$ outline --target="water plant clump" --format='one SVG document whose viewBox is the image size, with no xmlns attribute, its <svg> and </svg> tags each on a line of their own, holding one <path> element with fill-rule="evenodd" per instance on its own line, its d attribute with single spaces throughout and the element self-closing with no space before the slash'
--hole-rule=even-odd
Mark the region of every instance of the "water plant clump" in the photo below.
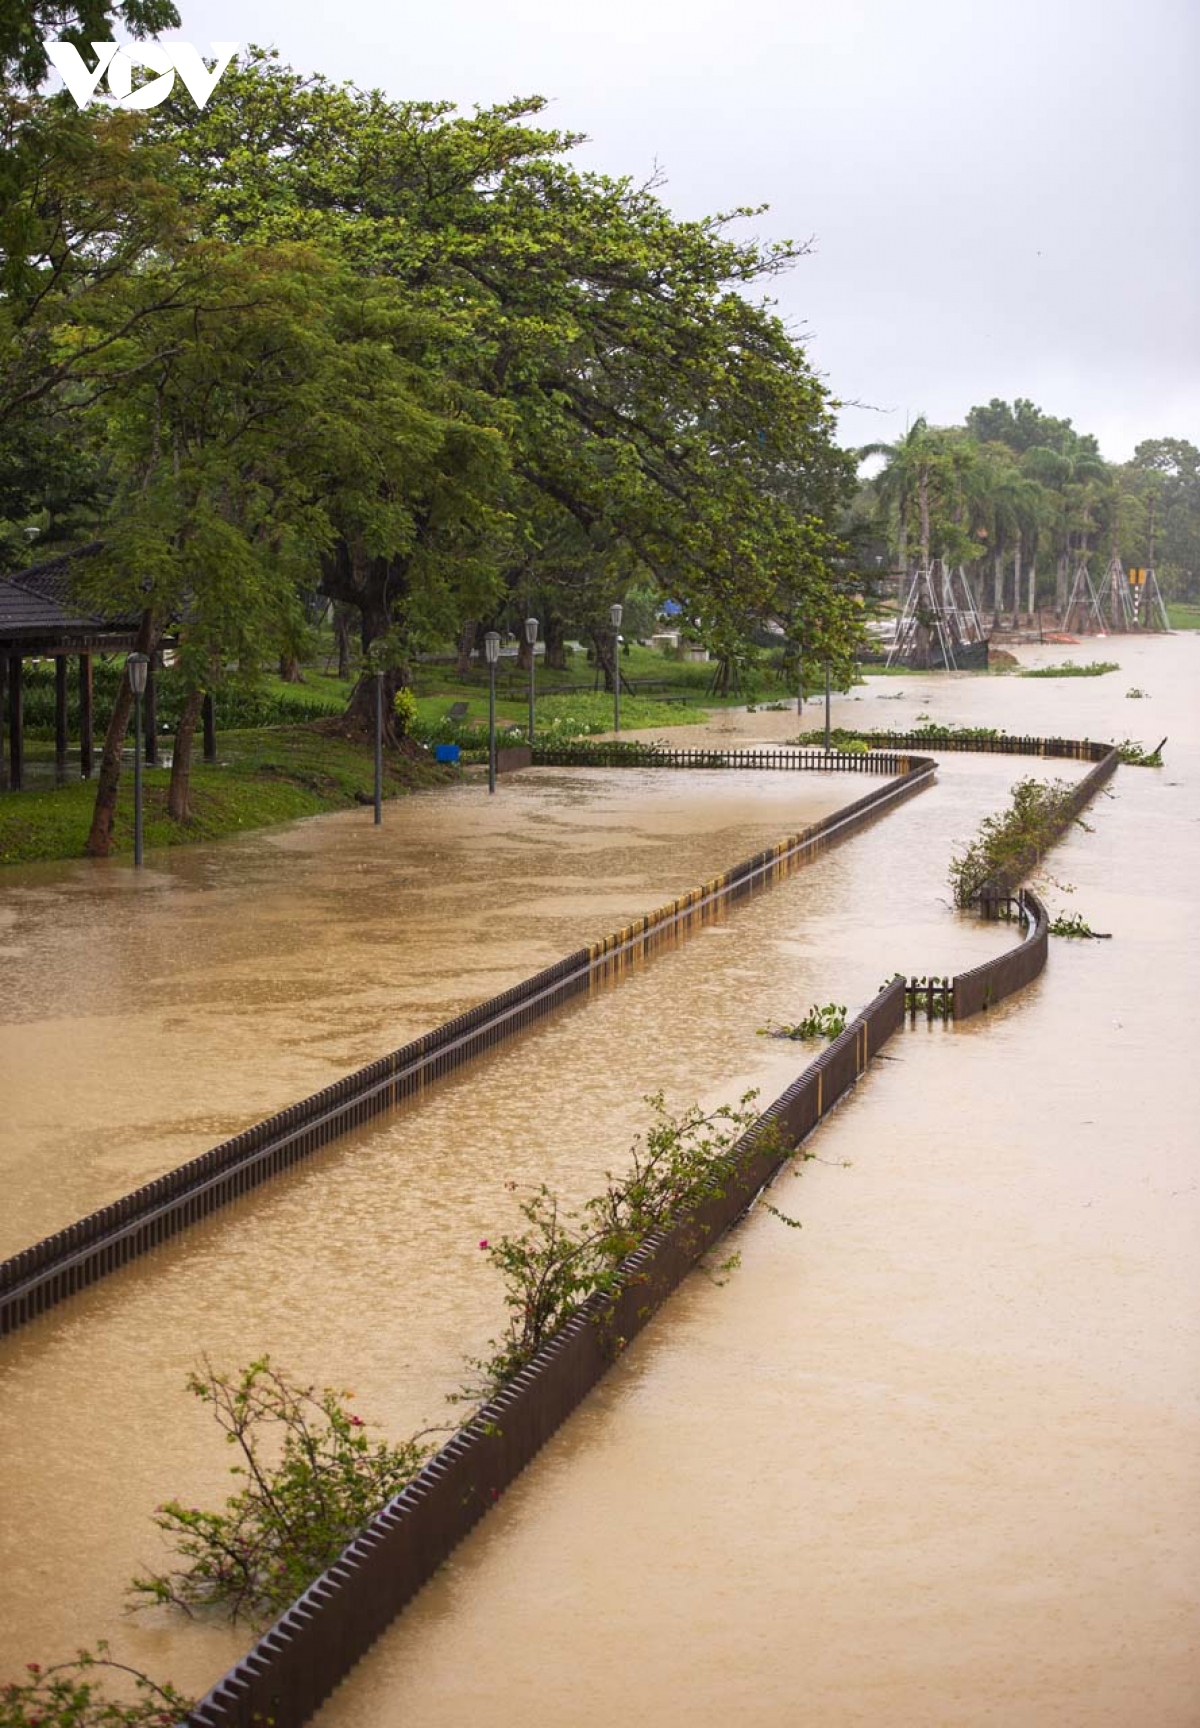
<svg viewBox="0 0 1200 1728">
<path fill-rule="evenodd" d="M 1168 741 L 1165 736 L 1152 751 L 1148 751 L 1136 741 L 1129 739 L 1122 740 L 1116 747 L 1122 764 L 1131 766 L 1162 767 L 1162 751 Z"/>
<path fill-rule="evenodd" d="M 1062 663 L 1043 667 L 1022 669 L 1019 675 L 1025 678 L 1079 678 L 1100 676 L 1119 669 L 1119 662 L 1095 661 L 1080 664 L 1069 660 Z"/>
<path fill-rule="evenodd" d="M 261 1621 L 277 1615 L 320 1575 L 387 1500 L 405 1486 L 420 1468 L 430 1449 L 421 1435 L 397 1445 L 369 1439 L 363 1419 L 346 1408 L 351 1394 L 294 1385 L 265 1355 L 232 1377 L 218 1372 L 209 1364 L 189 1376 L 188 1389 L 208 1407 L 240 1460 L 230 1468 L 241 1484 L 220 1510 L 207 1511 L 172 1500 L 157 1508 L 155 1524 L 170 1537 L 184 1565 L 175 1571 L 135 1579 L 130 1589 L 139 1605 L 170 1604 L 191 1613 L 196 1608 L 218 1608 L 231 1620 Z"/>
<path fill-rule="evenodd" d="M 824 1005 L 812 1005 L 807 1015 L 795 1023 L 776 1023 L 770 1020 L 765 1027 L 758 1029 L 758 1035 L 802 1041 L 836 1037 L 846 1029 L 847 1005 L 839 1005 L 831 1002 Z"/>
<path fill-rule="evenodd" d="M 1098 940 L 1111 939 L 1111 934 L 1094 931 L 1080 913 L 1070 913 L 1057 915 L 1049 926 L 1049 933 L 1054 936 L 1070 939 L 1089 939 Z"/>
<path fill-rule="evenodd" d="M 1074 788 L 1061 780 L 1050 783 L 1025 778 L 1013 787 L 1011 807 L 1005 812 L 985 818 L 975 839 L 951 861 L 949 876 L 955 906 L 961 909 L 974 905 L 989 886 L 1003 892 L 1012 888 L 1033 868 L 1074 817 Z"/>
</svg>

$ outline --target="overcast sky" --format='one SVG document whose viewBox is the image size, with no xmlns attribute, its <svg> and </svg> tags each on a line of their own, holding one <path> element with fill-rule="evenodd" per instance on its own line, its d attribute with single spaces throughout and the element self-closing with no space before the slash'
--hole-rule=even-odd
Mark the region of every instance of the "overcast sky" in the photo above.
<svg viewBox="0 0 1200 1728">
<path fill-rule="evenodd" d="M 1124 460 L 1146 436 L 1200 437 L 1200 0 L 586 0 L 425 0 L 419 7 L 380 0 L 179 0 L 184 37 L 207 53 L 209 40 L 273 43 L 293 66 L 385 89 L 393 98 L 448 98 L 467 108 L 536 93 L 552 98 L 551 123 L 588 134 L 585 165 L 642 179 L 659 167 L 665 200 L 680 216 L 767 202 L 771 209 L 748 229 L 767 238 L 813 239 L 814 251 L 777 287 L 780 308 L 836 396 L 848 405 L 840 418 L 845 443 L 894 438 L 916 414 L 953 424 L 976 402 L 1023 395 L 1097 436 L 1107 457 Z"/>
</svg>

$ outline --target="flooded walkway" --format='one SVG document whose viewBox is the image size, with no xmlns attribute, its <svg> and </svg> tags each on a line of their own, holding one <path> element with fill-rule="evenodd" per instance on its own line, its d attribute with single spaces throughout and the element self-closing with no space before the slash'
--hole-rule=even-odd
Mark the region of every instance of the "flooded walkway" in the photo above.
<svg viewBox="0 0 1200 1728">
<path fill-rule="evenodd" d="M 495 1724 L 653 1722 L 788 1728 L 953 1728 L 997 1722 L 1028 1728 L 1195 1728 L 1200 1687 L 1200 1183 L 1196 1145 L 1200 1090 L 1192 1046 L 1200 949 L 1196 840 L 1200 825 L 1200 638 L 1104 647 L 1124 664 L 1113 688 L 948 680 L 915 693 L 941 716 L 1100 736 L 1136 730 L 1121 705 L 1132 684 L 1151 691 L 1154 718 L 1131 702 L 1144 741 L 1171 734 L 1165 771 L 1126 771 L 1054 859 L 1051 900 L 1115 935 L 1111 943 L 1053 945 L 1050 969 L 1032 989 L 976 1022 L 906 1035 L 819 1135 L 821 1158 L 773 1196 L 805 1226 L 789 1232 L 760 1210 L 737 1235 L 743 1268 L 723 1289 L 692 1279 L 317 1718 L 322 1728 L 434 1728 L 484 1715 Z M 890 854 L 894 872 L 909 866 L 902 839 Z"/>
<path fill-rule="evenodd" d="M 227 1461 L 205 1414 L 183 1391 L 186 1374 L 202 1353 L 231 1368 L 264 1351 L 307 1381 L 354 1387 L 359 1409 L 396 1436 L 456 1415 L 442 1401 L 502 1323 L 501 1293 L 476 1243 L 513 1222 L 515 1201 L 503 1183 L 547 1181 L 575 1200 L 587 1196 L 647 1122 L 642 1096 L 663 1087 L 673 1105 L 734 1100 L 750 1085 L 772 1099 L 806 1061 L 804 1050 L 756 1035 L 767 1019 L 794 1019 L 816 1001 L 864 1002 L 893 970 L 932 964 L 949 971 L 1011 944 L 1015 933 L 947 913 L 944 861 L 981 813 L 1002 802 L 1015 766 L 1002 758 L 956 758 L 936 786 L 598 997 L 579 1003 L 435 1089 L 420 1105 L 380 1120 L 9 1339 L 0 1352 L 0 1505 L 6 1509 L 0 1543 L 0 1642 L 15 1660 L 41 1659 L 104 1635 L 127 1657 L 200 1691 L 246 1648 L 247 1634 L 188 1623 L 159 1610 L 130 1622 L 121 1613 L 125 1584 L 135 1571 L 162 1559 L 151 1523 L 153 1507 L 172 1494 L 202 1505 L 228 1492 Z M 676 783 L 699 830 L 732 776 L 657 775 L 666 802 Z M 760 788 L 774 810 L 759 819 L 786 833 L 781 793 L 800 777 L 757 775 L 742 785 L 747 800 Z M 805 779 L 802 795 L 844 802 L 862 793 L 861 775 L 844 789 Z M 526 967 L 542 963 L 540 921 L 530 955 Z M 686 862 L 693 876 L 708 873 L 694 849 Z M 593 877 L 587 892 L 607 894 L 607 881 Z M 51 1584 L 69 1574 L 68 1594 Z"/>
<path fill-rule="evenodd" d="M 57 864 L 0 871 L 0 1177 L 7 1199 L 0 1217 L 0 1257 L 19 1249 L 401 1044 L 857 796 L 872 782 L 858 776 L 607 773 L 574 770 L 504 778 L 492 799 L 477 782 L 389 803 L 379 830 L 365 811 L 323 816 L 238 841 L 152 853 L 140 878 L 126 862 Z"/>
<path fill-rule="evenodd" d="M 805 1221 L 800 1234 L 757 1217 L 743 1234 L 744 1270 L 722 1290 L 693 1280 L 327 1709 L 327 1722 L 369 1728 L 448 1721 L 665 1720 L 914 1724 L 967 1721 L 1034 1630 L 1044 1636 L 999 1720 L 1091 1724 L 1119 1605 L 1131 1616 L 1132 1687 L 1181 1685 L 1180 1607 L 1194 1608 L 1197 1413 L 1183 1385 L 1195 1347 L 1196 1194 L 1185 1194 L 1194 1090 L 1167 1111 L 1157 1023 L 1113 1011 L 1111 997 L 1152 968 L 1168 1022 L 1180 1027 L 1195 964 L 1192 868 L 1176 850 L 1200 815 L 1196 752 L 1179 774 L 1173 749 L 1166 774 L 1124 774 L 1054 872 L 1080 886 L 1067 901 L 1119 940 L 1053 952 L 1050 972 L 1025 996 L 972 1026 L 907 1035 L 821 1134 L 821 1158 L 775 1197 Z M 396 1435 L 437 1417 L 464 1355 L 479 1352 L 501 1321 L 499 1293 L 475 1243 L 508 1223 L 504 1180 L 542 1180 L 582 1197 L 645 1122 L 640 1095 L 663 1086 L 674 1104 L 731 1098 L 753 1083 L 773 1097 L 805 1055 L 755 1036 L 755 1027 L 832 998 L 856 1006 L 895 969 L 953 971 L 1014 939 L 948 912 L 945 862 L 1019 777 L 1051 765 L 969 756 L 946 759 L 936 787 L 591 1003 L 581 1003 L 471 1070 L 7 1341 L 0 1355 L 0 1654 L 9 1668 L 108 1637 L 120 1655 L 199 1691 L 244 1650 L 248 1637 L 162 1615 L 121 1617 L 123 1583 L 158 1554 L 149 1517 L 165 1496 L 209 1504 L 229 1488 L 209 1420 L 182 1388 L 201 1352 L 227 1367 L 267 1350 L 301 1378 L 355 1388 L 358 1409 Z M 952 679 L 893 699 L 897 680 L 880 680 L 840 707 L 844 719 L 908 725 L 922 708 L 1026 729 L 1074 730 L 1055 686 Z M 508 956 L 518 977 L 579 941 L 554 930 L 558 891 L 515 874 L 516 894 L 539 908 Z M 723 717 L 714 741 L 794 733 L 794 716 Z M 1120 702 L 1076 681 L 1093 736 L 1124 732 Z M 1135 674 L 1182 733 L 1195 682 L 1164 700 L 1149 666 Z M 281 879 L 264 866 L 256 901 L 269 927 Z M 483 863 L 456 903 L 468 918 L 490 874 Z M 248 1045 L 256 1019 L 243 1009 L 226 1047 Z M 367 975 L 382 1017 L 393 968 Z M 574 878 L 580 895 L 609 882 L 583 868 Z M 330 1025 L 344 976 L 330 958 Z M 766 814 L 763 839 L 798 825 Z M 219 978 L 204 1005 L 219 1031 Z M 731 859 L 762 844 L 741 829 Z M 1112 1722 L 1186 1720 L 1129 1711 Z M 450 995 L 395 967 L 402 984 Z M 264 1023 L 286 1025 L 282 996 Z"/>
</svg>

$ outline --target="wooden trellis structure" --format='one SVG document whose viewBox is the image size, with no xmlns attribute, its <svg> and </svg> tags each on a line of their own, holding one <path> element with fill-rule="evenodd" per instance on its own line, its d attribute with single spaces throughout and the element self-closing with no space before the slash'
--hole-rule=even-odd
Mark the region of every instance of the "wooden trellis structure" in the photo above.
<svg viewBox="0 0 1200 1728">
<path fill-rule="evenodd" d="M 985 655 L 987 636 L 972 590 L 962 569 L 948 570 L 940 558 L 935 558 L 928 566 L 920 566 L 911 577 L 887 665 L 938 666 L 955 671 L 967 660 L 975 661 L 979 655 L 964 652 L 984 645 Z"/>
</svg>

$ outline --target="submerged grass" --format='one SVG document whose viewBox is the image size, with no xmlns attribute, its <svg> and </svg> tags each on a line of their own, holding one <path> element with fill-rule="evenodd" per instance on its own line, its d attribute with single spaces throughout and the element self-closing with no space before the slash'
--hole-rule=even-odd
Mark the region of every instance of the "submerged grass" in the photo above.
<svg viewBox="0 0 1200 1728">
<path fill-rule="evenodd" d="M 1074 678 L 1097 677 L 1119 669 L 1119 662 L 1096 661 L 1079 664 L 1072 661 L 1066 661 L 1061 663 L 1038 668 L 1023 669 L 1018 676 L 1025 678 Z"/>
</svg>

